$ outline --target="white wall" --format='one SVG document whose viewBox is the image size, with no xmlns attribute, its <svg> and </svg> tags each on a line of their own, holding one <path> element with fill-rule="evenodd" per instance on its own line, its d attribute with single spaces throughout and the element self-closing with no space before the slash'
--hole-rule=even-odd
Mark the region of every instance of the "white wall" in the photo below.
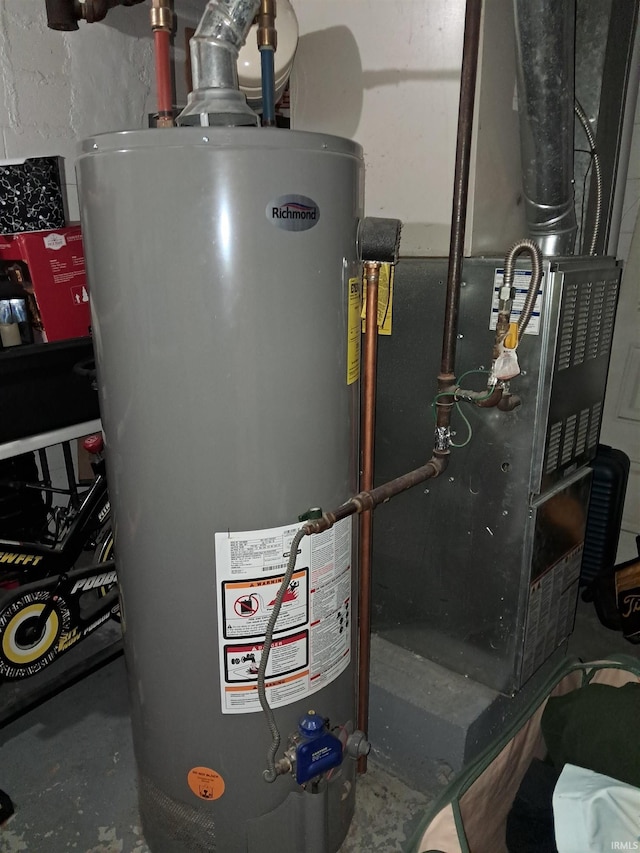
<svg viewBox="0 0 640 853">
<path fill-rule="evenodd" d="M 353 138 L 363 145 L 366 169 L 365 195 L 367 215 L 397 217 L 403 221 L 402 255 L 446 256 L 449 248 L 459 90 L 464 26 L 465 0 L 292 0 L 299 21 L 301 36 L 292 74 L 292 126 L 297 129 L 325 132 Z M 466 247 L 467 254 L 502 252 L 523 233 L 517 114 L 514 110 L 515 64 L 512 0 L 489 0 L 484 9 L 478 83 Z"/>
<path fill-rule="evenodd" d="M 127 9 L 113 9 L 104 23 L 88 25 L 80 22 L 80 30 L 68 34 L 47 29 L 44 0 L 0 0 L 0 74 L 1 82 L 0 119 L 0 159 L 35 156 L 60 155 L 64 157 L 70 220 L 79 219 L 74 164 L 77 140 L 102 132 L 143 127 L 154 108 L 153 61 L 148 9 L 144 4 Z"/>
<path fill-rule="evenodd" d="M 638 556 L 635 538 L 640 532 L 640 101 L 637 101 L 629 163 L 624 192 L 617 255 L 625 261 L 613 343 L 603 421 L 601 441 L 627 453 L 631 462 L 631 467 L 624 510 L 618 558 L 618 563 Z"/>
</svg>

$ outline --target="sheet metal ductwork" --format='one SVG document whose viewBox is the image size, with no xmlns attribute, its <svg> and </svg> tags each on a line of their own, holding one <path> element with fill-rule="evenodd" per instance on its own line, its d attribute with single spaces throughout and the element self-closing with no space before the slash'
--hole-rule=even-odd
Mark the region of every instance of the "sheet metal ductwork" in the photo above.
<svg viewBox="0 0 640 853">
<path fill-rule="evenodd" d="M 515 0 L 516 36 L 518 59 L 518 92 L 522 154 L 523 185 L 529 234 L 547 256 L 572 254 L 577 227 L 574 203 L 573 175 L 574 117 L 574 72 L 575 0 Z"/>
<path fill-rule="evenodd" d="M 256 125 L 258 121 L 257 115 L 247 105 L 245 97 L 238 89 L 237 61 L 239 50 L 244 44 L 254 18 L 260 8 L 260 0 L 209 0 L 199 24 L 190 43 L 193 89 L 189 96 L 187 105 L 178 118 L 178 125 Z"/>
</svg>

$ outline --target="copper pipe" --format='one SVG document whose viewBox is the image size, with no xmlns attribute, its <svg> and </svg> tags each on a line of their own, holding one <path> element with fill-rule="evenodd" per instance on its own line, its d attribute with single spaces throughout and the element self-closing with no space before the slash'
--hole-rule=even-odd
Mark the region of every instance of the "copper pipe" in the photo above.
<svg viewBox="0 0 640 853">
<path fill-rule="evenodd" d="M 169 54 L 170 46 L 170 34 L 163 30 L 154 30 L 155 63 L 157 96 L 158 127 L 170 127 L 174 126 L 173 116 L 171 75 Z"/>
<path fill-rule="evenodd" d="M 441 370 L 442 382 L 455 375 L 455 359 L 460 291 L 460 286 L 466 222 L 472 131 L 479 46 L 482 0 L 467 0 L 466 5 L 457 137 L 452 214 L 452 222 L 445 308 L 445 324 L 443 336 Z"/>
<path fill-rule="evenodd" d="M 361 441 L 361 465 L 360 486 L 362 491 L 371 491 L 374 481 L 374 444 L 377 368 L 378 325 L 377 321 L 378 307 L 378 288 L 381 263 L 374 261 L 368 261 L 364 264 L 367 287 L 362 406 Z M 373 521 L 371 509 L 361 513 L 360 524 L 359 553 L 359 648 L 357 729 L 368 732 L 369 703 L 370 642 L 371 600 L 372 526 Z M 367 767 L 367 756 L 361 756 L 358 760 L 358 771 L 365 774 Z"/>
<path fill-rule="evenodd" d="M 435 451 L 431 459 L 424 465 L 369 491 L 363 491 L 358 494 L 334 510 L 326 512 L 319 518 L 306 522 L 303 526 L 306 536 L 322 532 L 331 528 L 336 522 L 355 514 L 359 514 L 372 509 L 398 495 L 429 479 L 436 478 L 445 471 L 448 464 L 449 456 L 448 451 Z"/>
<path fill-rule="evenodd" d="M 154 38 L 154 47 L 157 99 L 158 127 L 174 127 L 170 53 L 170 41 L 173 22 L 173 16 L 168 0 L 152 0 L 151 17 L 151 22 Z"/>
</svg>

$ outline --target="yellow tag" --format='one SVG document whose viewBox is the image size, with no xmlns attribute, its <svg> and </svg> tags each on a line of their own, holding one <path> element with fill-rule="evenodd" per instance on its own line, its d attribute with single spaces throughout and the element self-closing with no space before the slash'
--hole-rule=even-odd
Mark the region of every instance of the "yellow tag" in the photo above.
<svg viewBox="0 0 640 853">
<path fill-rule="evenodd" d="M 353 384 L 360 378 L 360 356 L 361 340 L 360 327 L 361 293 L 360 280 L 357 276 L 348 280 L 348 329 L 347 352 L 347 385 Z"/>
<path fill-rule="evenodd" d="M 394 270 L 395 269 L 393 265 L 386 263 L 381 265 L 379 274 L 378 293 L 378 314 L 377 318 L 378 334 L 385 335 L 390 335 L 392 332 L 392 313 Z M 366 330 L 366 276 L 363 280 L 362 310 L 361 315 L 362 323 L 361 327 L 363 334 Z"/>
<path fill-rule="evenodd" d="M 516 322 L 509 322 L 509 329 L 505 337 L 504 342 L 504 347 L 508 349 L 516 349 L 519 343 L 519 339 L 518 326 Z"/>
</svg>

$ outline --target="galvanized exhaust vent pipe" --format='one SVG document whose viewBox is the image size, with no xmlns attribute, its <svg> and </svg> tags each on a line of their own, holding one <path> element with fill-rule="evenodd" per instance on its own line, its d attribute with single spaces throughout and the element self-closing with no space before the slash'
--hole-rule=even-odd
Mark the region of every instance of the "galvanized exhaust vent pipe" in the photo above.
<svg viewBox="0 0 640 853">
<path fill-rule="evenodd" d="M 260 0 L 209 0 L 197 29 L 190 43 L 193 90 L 190 94 L 187 105 L 178 117 L 177 123 L 181 125 L 222 126 L 258 125 L 258 117 L 249 107 L 244 96 L 239 90 L 236 64 L 239 50 L 243 45 L 260 5 Z"/>
<path fill-rule="evenodd" d="M 577 227 L 574 203 L 573 170 L 574 126 L 574 76 L 575 0 L 514 0 L 518 59 L 518 95 L 520 119 L 523 183 L 529 234 L 547 256 L 572 254 Z"/>
</svg>

